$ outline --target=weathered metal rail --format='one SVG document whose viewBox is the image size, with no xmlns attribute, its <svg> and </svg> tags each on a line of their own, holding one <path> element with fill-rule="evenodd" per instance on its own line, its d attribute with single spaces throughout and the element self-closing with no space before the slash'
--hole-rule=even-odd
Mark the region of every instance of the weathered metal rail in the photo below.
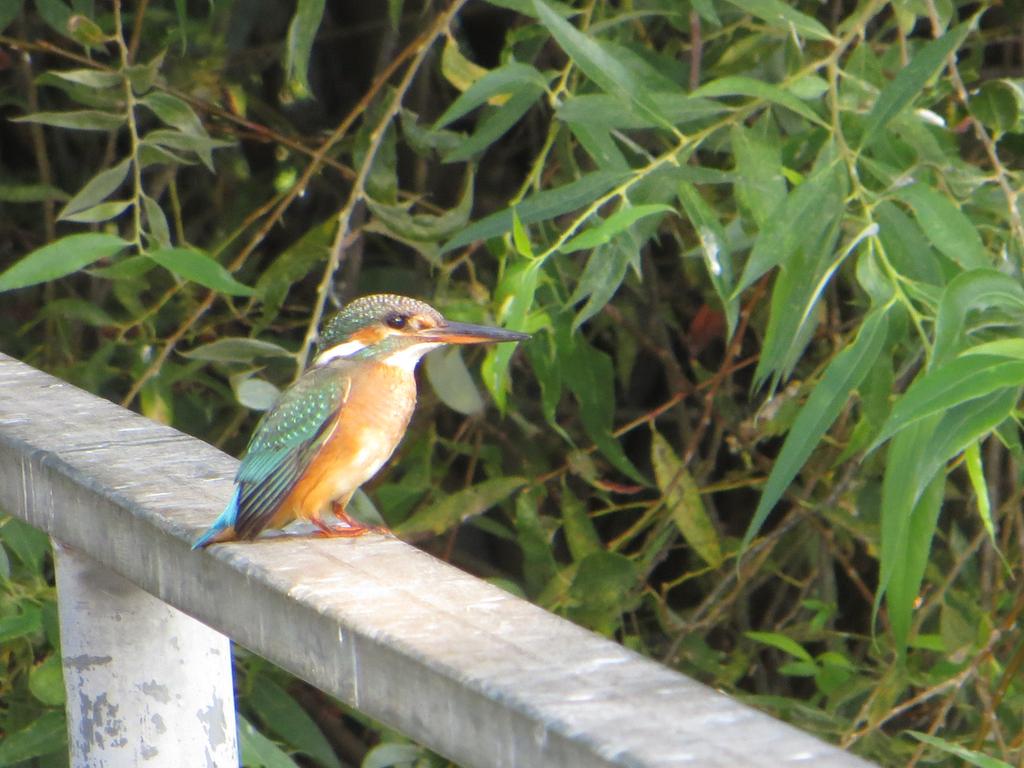
<svg viewBox="0 0 1024 768">
<path fill-rule="evenodd" d="M 192 552 L 189 543 L 219 512 L 230 493 L 236 461 L 200 441 L 144 418 L 0 354 L 0 508 L 47 532 L 56 543 L 72 765 L 224 766 L 237 764 L 229 638 L 465 766 L 512 768 L 627 766 L 634 768 L 681 766 L 864 766 L 868 763 L 493 587 L 391 537 L 371 535 L 355 540 L 316 540 L 292 535 Z"/>
</svg>

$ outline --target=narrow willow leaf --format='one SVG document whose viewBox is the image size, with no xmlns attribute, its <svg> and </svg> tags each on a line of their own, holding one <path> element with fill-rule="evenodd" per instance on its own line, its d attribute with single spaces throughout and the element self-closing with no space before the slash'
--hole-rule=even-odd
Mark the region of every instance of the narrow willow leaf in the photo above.
<svg viewBox="0 0 1024 768">
<path fill-rule="evenodd" d="M 866 147 L 885 126 L 920 94 L 929 80 L 940 71 L 949 55 L 958 48 L 965 38 L 974 22 L 970 20 L 959 25 L 942 36 L 925 44 L 916 54 L 908 65 L 899 72 L 894 79 L 883 88 L 866 120 L 860 146 Z"/>
<path fill-rule="evenodd" d="M 571 492 L 564 482 L 561 488 L 561 508 L 563 532 L 571 556 L 574 562 L 580 561 L 592 553 L 605 550 L 600 538 L 584 503 Z"/>
<path fill-rule="evenodd" d="M 166 218 L 157 201 L 148 195 L 142 194 L 143 209 L 147 226 L 147 233 L 151 239 L 151 245 L 155 248 L 169 248 L 171 244 L 170 232 Z"/>
<path fill-rule="evenodd" d="M 635 603 L 630 594 L 638 587 L 638 568 L 632 560 L 620 554 L 601 550 L 592 553 L 579 562 L 569 593 L 573 605 L 570 615 L 572 619 L 604 634 L 612 634 L 621 623 L 621 615 Z"/>
<path fill-rule="evenodd" d="M 0 32 L 2 32 L 16 19 L 21 12 L 25 0 L 3 0 L 0 4 Z"/>
<path fill-rule="evenodd" d="M 138 101 L 153 112 L 163 123 L 184 133 L 196 136 L 206 136 L 206 132 L 199 118 L 188 104 L 178 97 L 159 91 L 152 91 Z"/>
<path fill-rule="evenodd" d="M 932 245 L 939 251 L 966 270 L 991 268 L 992 262 L 974 225 L 968 217 L 946 197 L 930 186 L 919 183 L 899 189 L 896 196 L 910 205 L 921 228 Z"/>
<path fill-rule="evenodd" d="M 575 251 L 591 249 L 609 242 L 617 235 L 641 219 L 650 216 L 661 213 L 674 212 L 673 207 L 662 204 L 651 204 L 629 205 L 625 203 L 620 209 L 610 216 L 571 238 L 558 249 L 564 253 L 570 253 Z"/>
<path fill-rule="evenodd" d="M 42 112 L 11 118 L 12 122 L 21 122 L 36 123 L 50 126 L 75 130 L 96 130 L 107 131 L 117 129 L 125 123 L 125 116 L 96 110 L 81 110 L 65 112 Z"/>
<path fill-rule="evenodd" d="M 542 0 L 534 0 L 534 8 L 539 19 L 579 69 L 603 90 L 620 98 L 623 102 L 635 104 L 638 109 L 660 125 L 671 128 L 671 121 L 661 113 L 657 102 L 653 99 L 644 82 L 638 77 L 596 39 L 578 30 Z"/>
<path fill-rule="evenodd" d="M 691 97 L 747 96 L 784 107 L 821 126 L 826 126 L 825 121 L 798 97 L 774 84 L 748 77 L 736 75 L 723 77 L 705 84 L 691 93 Z"/>
<path fill-rule="evenodd" d="M 127 177 L 131 167 L 131 158 L 129 157 L 112 167 L 101 171 L 88 182 L 84 186 L 64 207 L 59 214 L 59 218 L 64 219 L 71 215 L 92 207 L 101 202 L 118 189 Z"/>
<path fill-rule="evenodd" d="M 507 498 L 514 492 L 526 484 L 526 479 L 521 477 L 502 477 L 490 479 L 463 489 L 443 498 L 425 509 L 419 511 L 395 528 L 395 533 L 401 536 L 429 533 L 435 535 L 440 535 L 470 518 L 481 514 Z"/>
<path fill-rule="evenodd" d="M 605 353 L 596 349 L 577 335 L 570 335 L 567 328 L 560 327 L 558 333 L 559 358 L 572 374 L 565 380 L 580 407 L 580 415 L 585 430 L 601 452 L 615 468 L 636 482 L 647 485 L 647 481 L 626 455 L 612 431 L 615 408 L 615 374 L 611 358 Z"/>
<path fill-rule="evenodd" d="M 716 213 L 690 182 L 683 182 L 678 185 L 677 196 L 699 239 L 702 253 L 709 276 L 722 305 L 727 324 L 727 335 L 730 339 L 735 331 L 739 310 L 739 299 L 733 295 L 733 282 L 734 276 L 729 241 Z"/>
<path fill-rule="evenodd" d="M 573 332 L 602 309 L 618 290 L 637 250 L 636 240 L 626 233 L 611 243 L 595 249 L 590 255 L 568 304 L 574 305 L 586 299 L 586 304 L 577 312 L 572 324 Z"/>
<path fill-rule="evenodd" d="M 183 356 L 194 359 L 216 362 L 236 362 L 251 363 L 258 358 L 265 357 L 292 357 L 293 353 L 281 346 L 273 343 L 249 338 L 241 337 L 237 338 L 222 338 L 189 351 L 181 352 Z"/>
<path fill-rule="evenodd" d="M 730 144 L 735 161 L 734 168 L 735 173 L 734 192 L 744 212 L 749 212 L 759 230 L 765 229 L 771 219 L 777 216 L 787 194 L 787 184 L 783 174 L 782 143 L 773 119 L 767 116 L 749 128 L 735 124 L 729 132 Z"/>
<path fill-rule="evenodd" d="M 50 281 L 72 273 L 101 259 L 112 257 L 131 244 L 127 241 L 113 235 L 99 233 L 71 234 L 28 254 L 0 275 L 0 292 Z"/>
<path fill-rule="evenodd" d="M 554 557 L 551 542 L 552 537 L 537 511 L 544 497 L 543 489 L 538 488 L 525 490 L 517 495 L 515 501 L 515 522 L 516 536 L 523 558 L 522 573 L 530 595 L 537 595 L 555 577 L 558 567 Z"/>
<path fill-rule="evenodd" d="M 920 591 L 944 495 L 945 477 L 941 471 L 929 482 L 911 512 L 903 548 L 894 562 L 886 587 L 886 602 L 889 620 L 897 653 L 902 659 L 909 640 L 913 613 Z"/>
<path fill-rule="evenodd" d="M 1018 338 L 1002 338 L 972 346 L 962 351 L 961 356 L 982 355 L 989 355 L 1019 360 L 1024 360 L 1024 339 Z"/>
<path fill-rule="evenodd" d="M 963 355 L 920 375 L 894 405 L 890 415 L 870 449 L 874 450 L 881 444 L 917 421 L 946 411 L 960 404 L 1024 382 L 1024 361 L 986 354 Z"/>
<path fill-rule="evenodd" d="M 979 441 L 975 441 L 964 450 L 964 462 L 967 469 L 969 479 L 977 501 L 979 516 L 993 546 L 998 547 L 995 537 L 994 526 L 991 513 L 991 503 L 982 463 Z"/>
<path fill-rule="evenodd" d="M 311 93 L 308 77 L 309 62 L 316 34 L 320 26 L 325 8 L 325 0 L 298 0 L 296 10 L 288 29 L 285 53 L 285 75 L 298 97 L 308 97 Z"/>
<path fill-rule="evenodd" d="M 542 91 L 533 86 L 526 85 L 517 90 L 507 102 L 487 114 L 482 118 L 473 134 L 453 150 L 444 155 L 443 162 L 448 163 L 465 161 L 488 148 L 516 124 L 519 120 L 534 104 Z"/>
<path fill-rule="evenodd" d="M 470 85 L 465 90 L 445 111 L 434 123 L 433 129 L 438 130 L 472 111 L 483 104 L 497 101 L 496 106 L 506 103 L 512 94 L 526 90 L 539 94 L 546 88 L 547 82 L 543 75 L 532 66 L 513 61 L 489 71 Z"/>
<path fill-rule="evenodd" d="M 496 293 L 503 310 L 500 314 L 499 318 L 505 326 L 514 329 L 526 328 L 526 318 L 533 305 L 541 264 L 540 260 L 531 260 L 522 259 L 506 269 Z M 484 383 L 498 407 L 503 413 L 506 407 L 509 382 L 508 370 L 512 355 L 518 345 L 508 344 L 499 344 L 488 350 L 481 371 Z"/>
<path fill-rule="evenodd" d="M 627 178 L 626 172 L 608 171 L 596 171 L 562 186 L 541 191 L 527 198 L 516 206 L 515 211 L 525 225 L 548 220 L 591 203 Z M 442 254 L 476 241 L 506 234 L 511 231 L 513 219 L 511 207 L 485 217 L 472 224 L 442 246 Z"/>
<path fill-rule="evenodd" d="M 444 47 L 444 51 L 441 55 L 441 68 L 445 78 L 463 93 L 434 122 L 433 129 L 437 130 L 468 114 L 484 103 L 500 106 L 506 102 L 512 94 L 524 88 L 531 88 L 541 92 L 548 86 L 542 74 L 535 69 L 518 61 L 510 61 L 493 70 L 485 70 L 463 56 L 454 42 L 450 40 Z M 456 54 L 466 63 L 461 63 L 456 67 L 454 60 Z M 446 61 L 450 69 L 444 69 Z"/>
<path fill-rule="evenodd" d="M 11 766 L 22 764 L 31 759 L 63 752 L 66 758 L 67 726 L 64 709 L 45 711 L 22 728 L 5 733 L 5 738 L 0 744 L 0 765 Z M 53 760 L 59 764 L 60 756 Z"/>
<path fill-rule="evenodd" d="M 370 198 L 366 198 L 367 205 L 386 230 L 405 240 L 434 243 L 451 237 L 466 225 L 471 215 L 474 197 L 473 192 L 474 171 L 470 167 L 459 201 L 455 207 L 439 215 L 427 214 L 410 214 L 406 204 L 390 205 L 378 202 Z"/>
<path fill-rule="evenodd" d="M 673 521 L 684 539 L 705 562 L 714 569 L 720 566 L 723 559 L 719 537 L 704 505 L 696 483 L 671 446 L 659 432 L 652 430 L 651 458 L 656 483 Z"/>
<path fill-rule="evenodd" d="M 46 184 L 16 184 L 0 183 L 0 202 L 15 203 L 36 203 L 48 200 L 65 201 L 71 197 L 62 190 L 54 186 Z"/>
<path fill-rule="evenodd" d="M 842 212 L 847 178 L 833 161 L 833 151 L 828 144 L 819 157 L 816 170 L 788 194 L 783 206 L 777 210 L 757 236 L 742 275 L 733 293 L 735 298 L 768 271 L 781 264 L 786 264 L 797 250 L 818 242 L 826 230 Z"/>
<path fill-rule="evenodd" d="M 62 71 L 51 70 L 49 74 L 67 81 L 95 89 L 111 88 L 122 84 L 123 78 L 119 72 L 110 72 L 94 69 L 77 69 Z"/>
<path fill-rule="evenodd" d="M 808 662 L 813 661 L 813 657 L 804 647 L 788 636 L 780 633 L 773 632 L 747 631 L 744 636 L 756 642 L 771 646 L 788 654 L 794 657 Z"/>
<path fill-rule="evenodd" d="M 936 736 L 910 730 L 908 733 L 923 742 L 942 751 L 959 758 L 966 764 L 970 764 L 982 768 L 1013 768 L 1012 764 L 990 756 L 982 752 L 970 749 L 963 746 Z"/>
<path fill-rule="evenodd" d="M 961 350 L 966 341 L 966 323 L 968 312 L 996 307 L 1018 312 L 1024 311 L 1024 290 L 1019 281 L 994 269 L 981 269 L 958 274 L 946 286 L 936 315 L 932 367 L 944 362 Z M 991 354 L 999 354 L 993 349 Z"/>
<path fill-rule="evenodd" d="M 790 4 L 777 0 L 727 0 L 732 4 L 744 11 L 760 18 L 771 25 L 779 27 L 787 32 L 791 29 L 799 34 L 812 39 L 821 40 L 834 40 L 833 36 L 829 32 L 827 28 L 815 19 L 797 10 Z"/>
<path fill-rule="evenodd" d="M 426 377 L 434 392 L 446 405 L 459 413 L 467 415 L 475 415 L 484 411 L 484 402 L 457 346 L 443 350 L 438 350 L 426 356 L 424 363 Z"/>
<path fill-rule="evenodd" d="M 145 255 L 164 268 L 180 277 L 197 283 L 215 291 L 229 295 L 244 296 L 255 295 L 253 289 L 239 282 L 220 264 L 205 253 L 198 250 L 185 248 L 169 248 L 150 252 Z"/>
<path fill-rule="evenodd" d="M 745 550 L 763 525 L 769 514 L 849 400 L 851 394 L 865 378 L 879 356 L 885 341 L 889 324 L 887 311 L 876 309 L 869 314 L 860 329 L 855 340 L 833 358 L 794 421 L 766 482 L 753 517 L 745 533 L 740 549 Z"/>
<path fill-rule="evenodd" d="M 579 94 L 568 97 L 560 104 L 555 117 L 564 122 L 602 127 L 608 130 L 615 129 L 626 130 L 658 127 L 661 122 L 631 104 L 626 104 L 618 97 L 605 94 Z M 654 92 L 649 96 L 657 106 L 659 114 L 673 124 L 678 125 L 700 121 L 730 111 L 729 107 L 711 99 L 699 98 L 680 92 Z"/>
<path fill-rule="evenodd" d="M 60 215 L 61 220 L 79 223 L 98 223 L 114 219 L 133 205 L 131 199 L 105 202 L 70 215 Z"/>
</svg>

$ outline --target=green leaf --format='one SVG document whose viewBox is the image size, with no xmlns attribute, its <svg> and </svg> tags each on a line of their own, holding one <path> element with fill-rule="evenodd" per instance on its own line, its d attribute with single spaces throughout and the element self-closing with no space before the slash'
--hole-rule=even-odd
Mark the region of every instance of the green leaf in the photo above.
<svg viewBox="0 0 1024 768">
<path fill-rule="evenodd" d="M 288 29 L 284 63 L 285 75 L 295 95 L 300 98 L 307 98 L 312 94 L 308 78 L 309 63 L 316 34 L 321 24 L 325 6 L 325 0 L 298 0 L 296 10 Z"/>
<path fill-rule="evenodd" d="M 636 565 L 628 558 L 620 554 L 601 550 L 590 554 L 580 561 L 570 588 L 569 595 L 574 604 L 570 613 L 573 619 L 607 635 L 613 633 L 621 622 L 621 614 L 629 610 L 634 601 L 631 594 L 638 585 L 638 574 Z"/>
<path fill-rule="evenodd" d="M 505 326 L 514 329 L 525 329 L 527 316 L 533 305 L 539 274 L 542 266 L 539 260 L 520 259 L 506 270 L 496 291 L 497 305 L 503 307 L 503 314 L 499 318 Z M 488 350 L 481 371 L 484 383 L 499 409 L 505 411 L 509 383 L 508 370 L 512 355 L 519 345 L 507 344 L 498 344 Z"/>
<path fill-rule="evenodd" d="M 713 568 L 720 566 L 723 558 L 717 532 L 706 510 L 698 487 L 694 479 L 665 438 L 656 430 L 652 430 L 651 459 L 657 485 L 673 521 L 685 540 L 706 563 Z"/>
<path fill-rule="evenodd" d="M 459 413 L 467 415 L 475 415 L 484 411 L 484 402 L 458 348 L 451 347 L 443 350 L 438 350 L 427 356 L 424 362 L 426 377 L 435 393 L 446 405 Z"/>
<path fill-rule="evenodd" d="M 545 527 L 538 510 L 544 497 L 544 491 L 538 487 L 533 489 L 528 489 L 517 495 L 515 501 L 515 522 L 516 538 L 523 557 L 523 575 L 530 595 L 536 595 L 554 578 L 557 571 L 557 565 L 552 551 L 551 534 Z"/>
<path fill-rule="evenodd" d="M 1006 132 L 1020 132 L 1022 111 L 1024 111 L 1024 90 L 1020 82 L 1008 79 L 985 81 L 975 94 L 970 97 L 969 108 L 971 115 L 993 133 L 997 139 Z"/>
<path fill-rule="evenodd" d="M 893 80 L 883 88 L 866 119 L 860 145 L 865 148 L 884 127 L 922 92 L 926 84 L 945 64 L 948 56 L 960 46 L 974 23 L 973 19 L 959 25 L 942 36 L 925 44 L 916 54 L 907 66 L 900 71 Z"/>
<path fill-rule="evenodd" d="M 237 401 L 244 407 L 257 411 L 267 411 L 276 403 L 281 391 L 273 384 L 261 378 L 246 373 L 239 377 L 232 377 L 231 382 Z"/>
<path fill-rule="evenodd" d="M 29 253 L 0 275 L 0 291 L 11 290 L 54 280 L 77 271 L 101 259 L 112 257 L 131 244 L 127 241 L 113 235 L 97 233 L 69 235 Z"/>
<path fill-rule="evenodd" d="M 40 664 L 33 666 L 29 674 L 29 690 L 36 699 L 45 705 L 54 707 L 63 706 L 65 702 L 66 694 L 63 677 L 60 653 L 53 652 Z"/>
<path fill-rule="evenodd" d="M 62 220 L 79 223 L 98 223 L 108 221 L 118 217 L 132 206 L 132 200 L 118 200 L 105 202 L 70 215 L 62 215 L 58 217 Z"/>
<path fill-rule="evenodd" d="M 286 690 L 264 674 L 250 676 L 250 685 L 245 698 L 247 703 L 272 733 L 296 750 L 314 759 L 318 764 L 327 768 L 340 768 L 341 764 L 330 744 L 314 721 Z"/>
<path fill-rule="evenodd" d="M 923 733 L 909 729 L 908 733 L 923 742 L 942 751 L 957 757 L 966 762 L 979 768 L 1013 768 L 1013 766 L 1009 763 L 936 736 Z"/>
<path fill-rule="evenodd" d="M 142 194 L 143 210 L 151 243 L 156 249 L 171 247 L 171 239 L 167 219 L 157 201 L 148 195 Z"/>
<path fill-rule="evenodd" d="M 727 324 L 727 337 L 731 338 L 735 330 L 739 311 L 739 299 L 733 295 L 733 284 L 734 276 L 729 241 L 716 213 L 691 183 L 683 181 L 678 185 L 677 196 L 699 239 L 701 250 L 708 273 L 717 294 L 722 304 Z"/>
<path fill-rule="evenodd" d="M 163 123 L 185 134 L 206 137 L 206 132 L 200 120 L 188 103 L 177 97 L 161 91 L 152 91 L 139 100 L 139 103 L 151 110 Z"/>
<path fill-rule="evenodd" d="M 607 245 L 596 248 L 589 257 L 568 304 L 574 305 L 586 299 L 586 304 L 578 311 L 573 320 L 571 331 L 576 332 L 581 325 L 601 310 L 618 290 L 625 276 L 627 268 L 632 264 L 639 249 L 634 238 L 625 233 Z"/>
<path fill-rule="evenodd" d="M 496 141 L 515 125 L 519 120 L 531 107 L 542 91 L 532 86 L 522 86 L 508 101 L 486 113 L 471 136 L 443 156 L 443 162 L 448 163 L 464 161 L 483 151 Z"/>
<path fill-rule="evenodd" d="M 966 270 L 991 268 L 992 262 L 973 223 L 963 212 L 946 197 L 930 186 L 919 182 L 897 190 L 896 196 L 910 205 L 921 228 L 932 245 L 939 251 Z"/>
<path fill-rule="evenodd" d="M 735 160 L 735 178 L 734 189 L 737 200 L 744 211 L 748 212 L 759 230 L 764 230 L 771 220 L 778 215 L 780 205 L 785 199 L 788 191 L 782 165 L 782 142 L 772 119 L 767 116 L 749 128 L 735 124 L 730 131 L 730 143 Z"/>
<path fill-rule="evenodd" d="M 887 311 L 879 309 L 869 314 L 860 329 L 855 340 L 833 358 L 797 416 L 767 479 L 753 517 L 744 536 L 740 549 L 745 550 L 763 525 L 769 514 L 848 402 L 851 395 L 869 373 L 880 353 L 886 338 L 889 324 Z"/>
<path fill-rule="evenodd" d="M 812 122 L 824 127 L 828 124 L 798 97 L 774 84 L 748 77 L 736 75 L 723 77 L 705 84 L 691 93 L 691 97 L 698 98 L 729 96 L 746 96 L 765 101 L 787 108 Z"/>
<path fill-rule="evenodd" d="M 576 29 L 542 0 L 533 0 L 534 8 L 540 21 L 581 71 L 604 91 L 617 97 L 627 104 L 632 103 L 643 113 L 659 125 L 671 127 L 671 121 L 660 112 L 659 105 L 652 97 L 643 81 L 598 40 Z"/>
<path fill-rule="evenodd" d="M 221 293 L 238 296 L 251 296 L 255 293 L 253 289 L 237 281 L 228 270 L 205 253 L 198 250 L 185 248 L 169 248 L 154 251 L 144 254 L 149 258 L 172 273 L 184 279 L 189 280 Z"/>
<path fill-rule="evenodd" d="M 604 551 L 604 547 L 584 503 L 574 495 L 564 482 L 561 487 L 561 507 L 562 525 L 566 543 L 573 561 L 579 561 L 594 552 Z"/>
<path fill-rule="evenodd" d="M 67 751 L 67 727 L 64 710 L 47 710 L 26 726 L 13 732 L 8 732 L 0 743 L 0 767 L 22 765 L 26 761 L 43 756 Z"/>
<path fill-rule="evenodd" d="M 595 171 L 565 185 L 541 191 L 527 198 L 515 206 L 515 211 L 524 225 L 548 220 L 590 204 L 626 179 L 628 173 L 615 171 Z M 511 231 L 514 210 L 510 207 L 479 220 L 445 243 L 441 250 L 442 254 L 473 242 L 505 234 Z"/>
<path fill-rule="evenodd" d="M 254 360 L 261 357 L 293 357 L 293 353 L 277 344 L 256 339 L 240 337 L 226 337 L 189 351 L 181 352 L 184 357 L 214 362 L 231 362 L 250 363 Z"/>
<path fill-rule="evenodd" d="M 539 71 L 527 64 L 512 61 L 492 70 L 477 80 L 457 98 L 433 124 L 433 130 L 438 130 L 486 103 L 495 96 L 527 92 L 531 92 L 538 96 L 547 87 L 547 81 Z"/>
<path fill-rule="evenodd" d="M 59 214 L 59 218 L 64 219 L 71 215 L 91 208 L 102 201 L 119 188 L 127 177 L 131 167 L 131 158 L 127 158 L 116 165 L 100 172 L 89 181 L 83 187 L 64 207 Z"/>
<path fill-rule="evenodd" d="M 780 633 L 756 631 L 746 631 L 743 636 L 756 642 L 773 647 L 803 661 L 813 662 L 813 657 L 805 648 L 788 636 Z"/>
<path fill-rule="evenodd" d="M 889 417 L 872 445 L 871 450 L 921 419 L 943 413 L 960 404 L 1024 382 L 1024 361 L 990 354 L 972 354 L 961 356 L 921 374 L 896 402 Z"/>
<path fill-rule="evenodd" d="M 62 190 L 54 186 L 45 184 L 38 184 L 0 183 L 0 202 L 15 203 L 36 203 L 50 200 L 65 201 L 69 199 L 69 195 Z"/>
<path fill-rule="evenodd" d="M 75 130 L 93 130 L 110 131 L 121 127 L 125 121 L 125 116 L 121 114 L 114 114 L 97 110 L 82 110 L 65 112 L 42 112 L 11 118 L 12 122 L 25 122 Z"/>
<path fill-rule="evenodd" d="M 968 313 L 996 307 L 1017 312 L 1024 311 L 1024 290 L 1019 281 L 994 269 L 981 269 L 958 274 L 946 286 L 937 311 L 935 325 L 935 335 L 932 358 L 932 367 L 945 362 L 960 351 L 966 342 L 967 333 L 966 322 Z M 992 354 L 1000 354 L 993 349 Z"/>
<path fill-rule="evenodd" d="M 474 172 L 470 167 L 458 204 L 453 208 L 439 215 L 423 214 L 409 214 L 409 204 L 400 204 L 390 205 L 378 202 L 370 198 L 366 198 L 367 205 L 384 227 L 384 231 L 395 234 L 404 240 L 434 243 L 451 237 L 467 223 L 471 214 L 474 200 L 473 190 Z"/>
<path fill-rule="evenodd" d="M 570 337 L 569 329 L 560 327 L 557 334 L 560 361 L 564 361 L 565 368 L 573 374 L 565 380 L 580 407 L 580 416 L 585 430 L 601 452 L 615 468 L 636 482 L 648 485 L 647 481 L 626 455 L 612 431 L 615 407 L 614 367 L 609 356 L 593 347 L 577 334 Z"/>
<path fill-rule="evenodd" d="M 241 763 L 246 768 L 300 768 L 279 746 L 262 734 L 242 715 L 238 714 L 238 729 L 240 741 Z"/>
<path fill-rule="evenodd" d="M 661 120 L 629 103 L 624 103 L 620 97 L 605 94 L 586 93 L 569 96 L 557 107 L 556 118 L 572 125 L 584 125 L 607 130 L 638 129 L 662 126 Z M 652 92 L 650 98 L 658 108 L 658 113 L 674 125 L 693 123 L 728 112 L 730 108 L 714 100 L 694 97 L 680 92 Z"/>
<path fill-rule="evenodd" d="M 834 40 L 826 27 L 813 18 L 797 10 L 791 5 L 779 0 L 727 0 L 732 4 L 744 11 L 757 17 L 772 25 L 779 27 L 788 34 L 791 30 L 810 39 L 821 40 Z"/>
<path fill-rule="evenodd" d="M 617 235 L 628 228 L 641 219 L 652 215 L 675 211 L 671 206 L 662 204 L 650 204 L 630 205 L 624 202 L 621 208 L 606 219 L 601 220 L 581 233 L 576 235 L 562 245 L 558 250 L 564 253 L 570 253 L 575 251 L 591 249 L 609 242 Z"/>
<path fill-rule="evenodd" d="M 403 536 L 429 533 L 435 535 L 440 535 L 468 519 L 484 512 L 504 500 L 514 492 L 526 484 L 525 478 L 515 476 L 494 478 L 463 489 L 445 497 L 425 509 L 419 511 L 395 529 L 396 534 Z"/>
<path fill-rule="evenodd" d="M 25 0 L 2 0 L 0 3 L 0 32 L 2 32 L 16 19 L 21 12 Z"/>
<path fill-rule="evenodd" d="M 42 615 L 39 608 L 29 605 L 25 605 L 20 612 L 0 617 L 0 643 L 5 643 L 18 638 L 36 634 L 42 630 Z"/>
<path fill-rule="evenodd" d="M 980 441 L 971 443 L 964 451 L 964 462 L 967 469 L 969 480 L 977 502 L 979 516 L 993 546 L 998 549 L 998 544 L 995 537 L 994 525 L 991 512 L 991 504 L 988 489 L 988 485 L 984 473 L 981 456 Z"/>
<path fill-rule="evenodd" d="M 95 69 L 77 69 L 62 71 L 50 70 L 49 74 L 64 80 L 93 89 L 102 89 L 120 86 L 123 82 L 123 77 L 119 72 L 107 71 Z"/>
</svg>

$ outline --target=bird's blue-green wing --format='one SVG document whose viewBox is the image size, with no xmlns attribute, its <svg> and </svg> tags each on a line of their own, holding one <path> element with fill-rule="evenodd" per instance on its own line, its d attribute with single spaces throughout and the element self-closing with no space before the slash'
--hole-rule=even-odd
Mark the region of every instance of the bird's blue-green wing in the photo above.
<svg viewBox="0 0 1024 768">
<path fill-rule="evenodd" d="M 344 374 L 332 368 L 309 370 L 291 387 L 283 393 L 279 400 L 258 424 L 236 476 L 238 488 L 238 506 L 234 527 L 238 538 L 252 538 L 265 528 L 332 432 L 347 389 Z"/>
</svg>

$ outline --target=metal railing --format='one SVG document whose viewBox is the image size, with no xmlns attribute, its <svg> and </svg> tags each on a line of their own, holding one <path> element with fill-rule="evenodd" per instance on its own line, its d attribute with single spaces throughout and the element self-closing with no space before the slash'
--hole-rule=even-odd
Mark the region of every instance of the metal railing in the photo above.
<svg viewBox="0 0 1024 768">
<path fill-rule="evenodd" d="M 222 510 L 237 462 L 205 443 L 162 426 L 0 354 L 0 508 L 47 532 L 54 539 L 72 766 L 225 766 L 238 764 L 229 638 L 466 767 L 617 766 L 867 766 L 866 762 L 494 587 L 389 536 L 325 540 L 285 536 L 191 552 L 190 541 Z"/>
</svg>

